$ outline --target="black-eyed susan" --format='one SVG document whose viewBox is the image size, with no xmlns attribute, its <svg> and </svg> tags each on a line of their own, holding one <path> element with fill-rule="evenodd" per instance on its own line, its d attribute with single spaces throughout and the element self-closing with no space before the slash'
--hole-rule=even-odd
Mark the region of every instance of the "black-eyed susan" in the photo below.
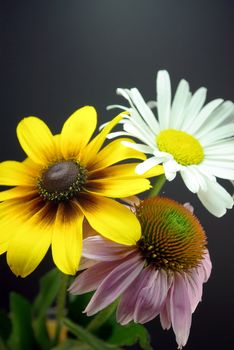
<svg viewBox="0 0 234 350">
<path fill-rule="evenodd" d="M 190 191 L 197 194 L 201 202 L 213 215 L 220 217 L 233 207 L 233 199 L 227 191 L 216 181 L 216 177 L 224 179 L 234 180 L 234 125 L 233 121 L 234 111 L 234 106 L 232 102 L 218 98 L 204 105 L 206 97 L 206 89 L 202 86 L 192 95 L 187 81 L 181 80 L 178 86 L 173 101 L 171 97 L 171 85 L 168 71 L 159 71 L 157 77 L 157 101 L 146 104 L 138 89 L 117 89 L 117 93 L 121 95 L 128 100 L 130 107 L 116 106 L 109 106 L 122 108 L 130 113 L 121 121 L 124 131 L 110 133 L 109 138 L 122 135 L 133 136 L 140 140 L 141 144 L 132 144 L 128 142 L 124 142 L 126 146 L 133 148 L 148 154 L 149 158 L 138 165 L 136 171 L 139 175 L 159 164 L 163 164 L 166 179 L 171 182 L 179 172 L 185 184 Z M 149 107 L 156 107 L 156 117 Z"/>
<path fill-rule="evenodd" d="M 134 170 L 134 164 L 112 165 L 127 158 L 134 158 L 145 159 L 143 154 L 125 147 L 121 144 L 121 140 L 116 140 L 101 149 L 106 136 L 115 124 L 119 122 L 122 117 L 118 116 L 108 123 L 104 129 L 91 141 L 90 140 L 96 127 L 97 119 L 96 112 L 93 107 L 87 106 L 78 110 L 70 116 L 63 126 L 61 134 L 53 135 L 45 123 L 41 120 L 35 117 L 24 118 L 17 127 L 17 135 L 20 143 L 27 156 L 24 162 L 7 161 L 0 163 L 0 185 L 15 186 L 0 193 L 0 245 L 0 254 L 7 252 L 7 261 L 14 274 L 24 277 L 31 273 L 38 265 L 51 245 L 53 259 L 58 268 L 66 274 L 75 274 L 78 268 L 82 247 L 82 229 L 84 217 L 94 229 L 107 238 L 122 244 L 130 245 L 135 243 L 140 237 L 140 226 L 135 216 L 124 206 L 113 199 L 127 196 L 147 190 L 151 186 L 148 180 L 135 175 Z M 160 166 L 154 175 L 163 173 Z"/>
</svg>

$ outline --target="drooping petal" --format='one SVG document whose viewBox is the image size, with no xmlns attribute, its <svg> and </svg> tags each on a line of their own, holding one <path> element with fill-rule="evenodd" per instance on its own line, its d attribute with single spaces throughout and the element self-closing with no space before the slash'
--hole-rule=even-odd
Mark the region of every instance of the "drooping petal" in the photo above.
<svg viewBox="0 0 234 350">
<path fill-rule="evenodd" d="M 50 220 L 48 220 L 47 216 L 49 208 L 48 209 L 49 205 L 45 205 L 39 212 L 34 215 L 27 221 L 16 228 L 17 232 L 10 240 L 8 244 L 7 255 L 7 261 L 12 271 L 18 276 L 25 277 L 31 273 L 39 264 L 45 255 L 51 243 L 52 231 L 52 226 Z"/>
<path fill-rule="evenodd" d="M 198 190 L 198 197 L 202 203 L 207 209 L 209 211 L 214 215 L 218 217 L 219 217 L 223 216 L 226 212 L 227 209 L 231 209 L 233 206 L 233 199 L 231 195 L 220 185 L 216 182 L 207 182 L 207 191 Z"/>
<path fill-rule="evenodd" d="M 111 199 L 94 195 L 83 194 L 79 196 L 79 202 L 82 210 L 86 218 L 91 226 L 99 233 L 108 239 L 112 240 L 120 244 L 133 245 L 137 242 L 141 234 L 141 230 L 140 225 L 137 219 L 133 213 L 123 205 Z"/>
<path fill-rule="evenodd" d="M 189 299 L 185 281 L 183 277 L 180 273 L 174 272 L 174 279 L 173 284 L 171 288 L 170 299 L 170 315 L 173 329 L 176 336 L 177 345 L 180 350 L 187 342 L 190 330 L 191 324 L 191 307 Z"/>
<path fill-rule="evenodd" d="M 199 183 L 195 174 L 191 171 L 189 166 L 185 167 L 183 167 L 183 168 L 180 172 L 182 178 L 185 184 L 190 191 L 194 193 L 197 193 L 199 189 Z"/>
<path fill-rule="evenodd" d="M 56 149 L 54 143 L 53 136 L 46 124 L 38 118 L 34 117 L 27 117 L 22 120 L 18 125 L 17 130 L 17 135 L 20 143 L 23 149 L 30 159 L 37 163 L 42 165 L 46 165 L 54 159 L 56 155 Z"/>
<path fill-rule="evenodd" d="M 169 308 L 168 302 L 166 302 L 162 308 L 162 309 L 160 313 L 160 319 L 161 325 L 163 329 L 168 329 L 166 330 L 170 329 L 171 325 L 170 311 Z"/>
<path fill-rule="evenodd" d="M 168 181 L 172 181 L 176 177 L 177 171 L 178 171 L 182 168 L 181 167 L 174 159 L 170 159 L 166 161 L 165 160 L 163 167 L 164 165 L 164 169 L 165 177 L 166 177 Z"/>
<path fill-rule="evenodd" d="M 95 169 L 103 168 L 108 167 L 113 164 L 126 159 L 132 158 L 144 160 L 146 159 L 146 156 L 142 153 L 137 150 L 127 147 L 122 142 L 127 141 L 132 144 L 136 144 L 130 139 L 126 138 L 120 138 L 110 143 L 105 147 L 98 153 L 96 155 L 93 159 L 89 166 Z"/>
<path fill-rule="evenodd" d="M 201 264 L 197 267 L 197 271 L 198 273 L 201 277 L 203 281 L 203 282 L 207 282 L 210 276 L 212 268 L 212 265 L 210 257 L 208 250 L 206 250 L 204 254 L 203 260 L 202 260 Z"/>
<path fill-rule="evenodd" d="M 115 268 L 119 265 L 119 261 L 115 261 L 111 262 L 99 262 L 94 265 L 90 267 L 85 271 L 83 272 L 77 277 L 69 288 L 70 293 L 78 295 L 90 292 L 91 291 L 96 290 L 102 282 L 109 274 Z"/>
<path fill-rule="evenodd" d="M 100 236 L 93 236 L 86 238 L 83 242 L 83 247 L 82 254 L 84 257 L 98 261 L 112 261 L 121 259 L 127 255 L 131 253 L 132 253 L 135 248 L 130 248 L 132 247 L 122 245 L 106 239 Z"/>
<path fill-rule="evenodd" d="M 151 278 L 152 274 L 152 270 L 149 268 L 144 268 L 132 283 L 123 294 L 121 297 L 121 299 L 117 309 L 117 321 L 123 325 L 127 324 L 134 319 L 134 314 L 137 300 L 138 296 L 141 291 L 148 283 Z"/>
<path fill-rule="evenodd" d="M 187 286 L 188 295 L 190 302 L 191 306 L 191 310 L 192 314 L 194 312 L 196 308 L 198 303 L 201 301 L 203 285 L 203 278 L 198 274 L 196 269 L 191 269 L 185 276 L 184 278 Z"/>
<path fill-rule="evenodd" d="M 23 162 L 23 163 L 15 161 L 5 161 L 1 163 L 0 164 L 0 184 L 6 186 L 35 186 L 36 182 L 36 180 L 34 176 L 32 176 L 31 172 L 27 165 Z"/>
<path fill-rule="evenodd" d="M 54 261 L 58 268 L 64 273 L 73 275 L 77 272 L 81 255 L 82 247 L 82 227 L 84 216 L 75 203 L 71 201 L 70 203 L 65 203 L 61 202 L 58 207 L 55 221 L 54 225 L 52 241 L 52 253 Z"/>
<path fill-rule="evenodd" d="M 225 160 L 225 156 L 223 156 L 223 159 L 222 159 L 217 156 L 216 159 L 211 159 L 213 160 L 207 159 L 205 159 L 202 164 L 203 169 L 206 170 L 217 177 L 221 178 L 226 179 L 234 180 L 234 160 L 231 159 Z"/>
<path fill-rule="evenodd" d="M 133 253 L 131 258 L 129 257 L 123 262 L 116 267 L 103 281 L 98 288 L 96 292 L 90 301 L 85 310 L 88 316 L 90 316 L 96 313 L 104 308 L 110 304 L 120 296 L 136 278 L 142 269 L 144 264 L 139 255 Z"/>
<path fill-rule="evenodd" d="M 86 106 L 79 109 L 72 114 L 67 120 L 64 124 L 61 134 L 61 145 L 62 153 L 65 159 L 68 159 L 77 156 L 80 152 L 88 143 L 96 128 L 97 122 L 97 116 L 96 112 L 94 108 L 90 106 Z"/>
<path fill-rule="evenodd" d="M 146 285 L 140 292 L 138 296 L 134 314 L 134 321 L 140 323 L 144 323 L 149 321 L 156 317 L 161 311 L 167 296 L 168 290 L 170 286 L 168 283 L 167 273 L 162 270 L 161 271 L 155 270 L 157 271 L 151 271 L 151 276 Z"/>
</svg>

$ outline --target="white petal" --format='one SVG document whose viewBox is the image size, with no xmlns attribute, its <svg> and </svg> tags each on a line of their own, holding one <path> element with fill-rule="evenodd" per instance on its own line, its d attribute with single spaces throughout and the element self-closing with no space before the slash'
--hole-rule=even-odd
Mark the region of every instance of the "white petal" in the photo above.
<svg viewBox="0 0 234 350">
<path fill-rule="evenodd" d="M 230 101 L 226 101 L 223 103 L 217 108 L 213 111 L 209 118 L 196 133 L 197 138 L 202 138 L 202 137 L 222 123 L 227 121 L 227 120 L 233 112 L 234 110 L 233 103 Z"/>
<path fill-rule="evenodd" d="M 186 131 L 187 131 L 193 121 L 197 116 L 204 103 L 205 102 L 207 89 L 201 87 L 193 95 L 189 104 L 184 112 L 186 116 L 184 121 L 181 127 L 181 130 Z"/>
<path fill-rule="evenodd" d="M 129 111 L 129 108 L 125 106 L 121 105 L 119 105 L 115 104 L 117 105 L 110 105 L 105 108 L 108 110 L 109 110 L 117 108 L 121 109 L 125 111 Z"/>
<path fill-rule="evenodd" d="M 158 72 L 157 79 L 157 95 L 158 111 L 158 115 L 160 127 L 161 129 L 165 129 L 169 127 L 169 123 L 171 104 L 171 89 L 170 78 L 168 72 L 164 70 Z"/>
<path fill-rule="evenodd" d="M 234 135 L 234 123 L 232 123 L 230 124 L 224 125 L 218 128 L 211 131 L 207 134 L 199 138 L 199 140 L 201 140 L 203 147 L 210 145 L 215 142 L 229 137 L 233 137 Z"/>
<path fill-rule="evenodd" d="M 137 113 L 133 114 L 134 113 L 130 114 L 133 116 L 132 120 L 126 121 L 123 126 L 124 131 L 128 132 L 131 136 L 135 137 L 142 141 L 144 143 L 152 147 L 156 146 L 155 145 L 155 135 L 149 130 L 146 129 L 148 128 L 147 126 L 142 119 L 142 123 L 144 123 L 144 126 L 142 125 L 134 119 L 134 118 L 136 114 Z"/>
<path fill-rule="evenodd" d="M 199 128 L 203 126 L 203 125 L 209 117 L 212 117 L 212 113 L 223 101 L 223 99 L 217 99 L 210 102 L 206 105 L 205 105 L 197 116 L 192 122 L 190 126 L 187 130 L 189 133 L 194 134 Z"/>
<path fill-rule="evenodd" d="M 123 136 L 132 136 L 128 134 L 130 133 L 124 132 L 118 131 L 120 132 L 116 132 L 110 133 L 107 135 L 107 139 L 112 139 L 116 137 Z"/>
<path fill-rule="evenodd" d="M 180 127 L 183 121 L 184 113 L 183 113 L 187 103 L 187 99 L 189 95 L 189 85 L 187 81 L 183 79 L 184 80 L 181 80 L 177 88 L 173 101 L 171 109 L 169 127 L 171 128 L 180 129 Z"/>
<path fill-rule="evenodd" d="M 145 173 L 145 172 L 149 170 L 155 166 L 159 164 L 160 164 L 161 160 L 156 158 L 157 157 L 152 157 L 150 158 L 149 158 L 143 162 L 137 165 L 136 170 L 135 168 L 136 173 L 140 175 Z"/>
<path fill-rule="evenodd" d="M 231 209 L 233 206 L 233 199 L 227 191 L 220 185 L 216 182 L 210 182 L 206 185 L 208 186 L 207 191 L 205 191 L 199 190 L 198 195 L 198 197 L 202 203 L 210 213 L 218 217 L 222 216 L 226 213 L 226 209 Z"/>
<path fill-rule="evenodd" d="M 202 164 L 203 165 L 203 169 L 208 171 L 215 176 L 225 179 L 234 180 L 234 164 L 231 162 L 219 161 L 215 160 L 217 161 L 204 160 Z"/>
<path fill-rule="evenodd" d="M 132 100 L 134 103 L 141 116 L 154 133 L 160 132 L 159 131 L 159 126 L 158 121 L 157 121 L 155 116 L 144 100 L 138 89 L 134 88 L 132 89 L 131 90 L 131 94 Z"/>
<path fill-rule="evenodd" d="M 165 177 L 166 177 L 168 181 L 173 181 L 176 176 L 177 170 L 178 172 L 181 168 L 178 164 L 174 159 L 170 159 L 172 160 L 169 160 L 164 163 L 164 167 Z"/>
<path fill-rule="evenodd" d="M 122 141 L 121 144 L 123 144 L 123 145 L 138 151 L 148 154 L 153 154 L 154 149 L 146 145 L 138 144 L 126 141 Z"/>
<path fill-rule="evenodd" d="M 185 184 L 190 191 L 194 193 L 197 193 L 199 189 L 199 183 L 195 175 L 192 171 L 189 166 L 188 167 L 184 167 L 183 170 L 180 171 L 181 176 Z"/>
</svg>

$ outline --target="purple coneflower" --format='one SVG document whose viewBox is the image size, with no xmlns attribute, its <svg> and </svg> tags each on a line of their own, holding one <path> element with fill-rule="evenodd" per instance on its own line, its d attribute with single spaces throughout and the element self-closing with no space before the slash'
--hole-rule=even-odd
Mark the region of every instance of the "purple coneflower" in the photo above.
<svg viewBox="0 0 234 350">
<path fill-rule="evenodd" d="M 208 280 L 211 270 L 211 263 L 208 251 L 206 247 L 207 243 L 205 232 L 196 217 L 185 207 L 170 199 L 159 197 L 153 197 L 139 202 L 134 209 L 136 215 L 141 224 L 142 232 L 140 240 L 133 246 L 127 246 L 115 243 L 99 236 L 92 236 L 84 240 L 83 256 L 87 259 L 96 260 L 94 264 L 78 276 L 70 288 L 70 292 L 74 294 L 82 294 L 90 291 L 97 290 L 84 311 L 90 316 L 105 308 L 115 300 L 120 298 L 117 310 L 117 321 L 124 325 L 132 321 L 139 323 L 145 323 L 160 315 L 161 325 L 165 329 L 173 328 L 179 350 L 186 344 L 189 334 L 191 323 L 191 317 L 199 301 L 201 301 L 203 283 Z"/>
</svg>

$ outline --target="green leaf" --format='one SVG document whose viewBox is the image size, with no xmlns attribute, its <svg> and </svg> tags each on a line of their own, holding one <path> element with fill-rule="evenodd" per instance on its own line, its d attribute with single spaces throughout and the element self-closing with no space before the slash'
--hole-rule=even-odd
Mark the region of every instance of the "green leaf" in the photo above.
<svg viewBox="0 0 234 350">
<path fill-rule="evenodd" d="M 7 314 L 2 310 L 0 310 L 0 338 L 3 340 L 7 340 L 9 338 L 11 331 L 12 326 L 11 321 Z M 1 350 L 1 346 L 0 348 Z"/>
<path fill-rule="evenodd" d="M 40 290 L 38 295 L 34 303 L 33 307 L 34 323 L 34 327 L 36 338 L 42 349 L 46 350 L 50 348 L 51 341 L 48 335 L 46 325 L 47 313 L 48 309 L 53 303 L 56 298 L 59 291 L 60 285 L 60 274 L 57 269 L 53 269 L 50 271 L 40 279 Z"/>
<path fill-rule="evenodd" d="M 8 342 L 10 349 L 15 350 L 34 350 L 37 348 L 35 342 L 32 326 L 31 304 L 24 298 L 20 295 L 15 293 L 10 293 L 10 315 L 12 323 L 12 331 Z"/>
<path fill-rule="evenodd" d="M 93 292 L 89 292 L 91 293 L 86 293 L 82 295 L 73 295 L 69 294 L 68 297 L 68 302 L 69 300 L 68 307 L 68 311 L 67 318 L 71 319 L 72 321 L 86 327 L 94 317 L 89 317 L 85 314 L 83 312 L 90 300 L 93 294 Z"/>
<path fill-rule="evenodd" d="M 40 286 L 40 290 L 38 295 L 34 303 L 33 308 L 33 313 L 39 318 L 45 316 L 48 309 L 51 306 L 57 295 L 60 287 L 60 274 L 58 270 L 57 269 L 53 269 L 50 271 L 41 278 L 39 284 Z"/>
<path fill-rule="evenodd" d="M 98 338 L 82 327 L 74 323 L 68 319 L 64 319 L 64 323 L 70 331 L 73 334 L 77 337 L 82 341 L 88 344 L 91 348 L 91 349 L 98 350 L 121 350 L 121 348 L 115 345 L 106 343 Z"/>
<path fill-rule="evenodd" d="M 112 321 L 112 326 L 113 326 L 111 335 L 108 339 L 108 342 L 122 346 L 127 345 L 132 345 L 138 342 L 139 342 L 139 344 L 143 350 L 151 350 L 153 349 L 150 344 L 150 337 L 148 332 L 146 328 L 142 325 L 134 323 L 130 323 L 129 325 L 123 326 L 120 325 L 115 322 Z"/>
<path fill-rule="evenodd" d="M 3 340 L 0 338 L 0 350 L 9 350 L 9 349 Z"/>
<path fill-rule="evenodd" d="M 51 350 L 92 350 L 92 348 L 88 345 L 76 340 L 70 339 L 68 339 L 68 340 L 61 344 L 57 346 L 52 348 Z"/>
</svg>

